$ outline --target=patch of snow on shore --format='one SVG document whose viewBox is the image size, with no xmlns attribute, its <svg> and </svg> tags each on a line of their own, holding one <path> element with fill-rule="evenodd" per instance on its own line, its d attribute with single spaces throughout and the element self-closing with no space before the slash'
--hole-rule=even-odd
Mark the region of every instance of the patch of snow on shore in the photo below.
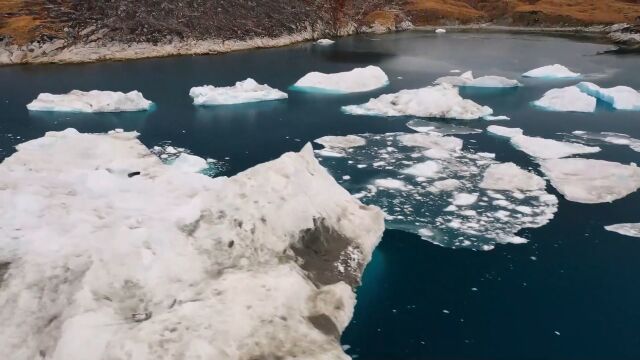
<svg viewBox="0 0 640 360">
<path fill-rule="evenodd" d="M 404 116 L 408 115 L 422 117 L 449 118 L 467 120 L 477 119 L 492 114 L 493 110 L 486 106 L 482 106 L 470 100 L 461 97 L 457 88 L 448 84 L 444 84 L 409 90 L 403 90 L 394 94 L 387 94 L 371 99 L 366 104 L 345 106 L 341 109 L 346 113 L 354 115 L 397 116 Z"/>
<path fill-rule="evenodd" d="M 370 91 L 384 86 L 389 83 L 388 77 L 382 69 L 376 66 L 368 66 L 364 68 L 356 68 L 350 71 L 344 72 L 327 74 L 318 72 L 312 72 L 299 79 L 293 86 L 292 90 L 303 90 L 338 93 L 350 93 Z"/>
<path fill-rule="evenodd" d="M 57 95 L 46 93 L 39 94 L 37 98 L 27 105 L 27 109 L 31 111 L 79 112 L 93 113 L 106 112 L 119 112 L 142 111 L 151 109 L 153 103 L 143 97 L 141 93 L 137 91 L 132 91 L 128 93 L 94 90 L 86 92 L 77 90 L 74 90 L 66 94 Z"/>
<path fill-rule="evenodd" d="M 194 105 L 227 105 L 256 102 L 284 99 L 288 98 L 288 95 L 280 90 L 274 89 L 267 85 L 258 84 L 255 80 L 249 78 L 245 80 L 238 82 L 233 86 L 219 87 L 208 85 L 191 88 L 189 94 L 193 99 Z"/>
</svg>

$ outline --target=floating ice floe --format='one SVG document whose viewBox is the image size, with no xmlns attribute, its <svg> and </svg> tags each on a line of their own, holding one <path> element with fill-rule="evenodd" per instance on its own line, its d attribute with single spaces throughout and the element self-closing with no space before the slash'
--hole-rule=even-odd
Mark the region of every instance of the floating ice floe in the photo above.
<svg viewBox="0 0 640 360">
<path fill-rule="evenodd" d="M 238 82 L 233 86 L 223 87 L 217 87 L 209 85 L 191 88 L 189 95 L 193 98 L 195 105 L 227 105 L 265 101 L 285 99 L 289 96 L 285 93 L 266 85 L 259 84 L 254 80 L 248 77 L 248 79 Z"/>
<path fill-rule="evenodd" d="M 164 163 L 182 171 L 189 172 L 198 172 L 210 176 L 215 176 L 225 168 L 225 163 L 212 159 L 206 159 L 193 155 L 186 149 L 172 146 L 167 142 L 163 142 L 163 143 L 150 149 L 150 152 L 159 157 L 162 161 Z"/>
<path fill-rule="evenodd" d="M 345 72 L 327 74 L 318 72 L 312 72 L 299 79 L 294 85 L 292 89 L 314 91 L 337 93 L 349 93 L 370 91 L 384 86 L 389 83 L 388 77 L 382 69 L 376 66 L 368 66 L 365 68 L 358 68 Z"/>
<path fill-rule="evenodd" d="M 633 138 L 625 134 L 616 133 L 612 132 L 602 132 L 600 133 L 596 132 L 578 131 L 580 130 L 570 133 L 575 137 L 581 139 L 585 139 L 593 142 L 597 141 L 602 143 L 619 145 L 626 146 L 637 152 L 640 152 L 640 139 Z"/>
<path fill-rule="evenodd" d="M 434 243 L 449 247 L 489 250 L 497 243 L 521 243 L 527 241 L 515 235 L 520 229 L 542 226 L 552 218 L 557 209 L 557 199 L 545 191 L 545 182 L 539 177 L 512 164 L 502 164 L 493 159 L 494 155 L 463 150 L 463 141 L 455 137 L 429 133 L 392 133 L 383 135 L 369 134 L 357 135 L 365 140 L 364 144 L 346 149 L 344 157 L 321 157 L 322 164 L 328 168 L 337 180 L 349 174 L 349 181 L 341 181 L 342 185 L 365 203 L 382 207 L 386 214 L 387 227 L 412 232 Z"/>
<path fill-rule="evenodd" d="M 143 97 L 141 93 L 137 91 L 132 91 L 128 93 L 119 92 L 94 90 L 86 92 L 77 90 L 74 90 L 66 94 L 54 95 L 56 94 L 43 93 L 39 94 L 37 98 L 27 105 L 27 109 L 33 111 L 79 112 L 93 113 L 104 112 L 118 112 L 141 111 L 151 109 L 153 103 Z"/>
<path fill-rule="evenodd" d="M 446 29 L 438 28 L 440 29 L 436 29 L 435 32 L 438 33 L 445 33 L 447 32 Z"/>
<path fill-rule="evenodd" d="M 510 128 L 492 125 L 487 128 L 487 131 L 497 135 L 509 138 L 512 145 L 518 149 L 537 159 L 554 159 L 566 157 L 579 154 L 585 154 L 598 152 L 602 149 L 598 147 L 592 147 L 574 143 L 560 141 L 538 137 L 532 137 L 524 135 L 522 129 L 516 128 Z"/>
<path fill-rule="evenodd" d="M 420 119 L 414 119 L 407 123 L 407 127 L 408 127 L 418 132 L 425 133 L 432 133 L 444 135 L 467 134 L 481 133 L 481 130 L 463 126 L 459 126 L 450 124 L 445 122 L 441 122 L 431 121 Z"/>
<path fill-rule="evenodd" d="M 316 41 L 316 44 L 321 45 L 330 45 L 335 43 L 335 41 L 328 39 L 320 39 Z"/>
<path fill-rule="evenodd" d="M 361 137 L 353 135 L 349 135 L 345 136 L 326 136 L 315 140 L 314 142 L 324 146 L 324 149 L 316 150 L 316 153 L 323 156 L 331 156 L 340 157 L 345 156 L 345 152 L 350 148 L 358 146 L 362 146 L 366 144 L 366 140 Z"/>
<path fill-rule="evenodd" d="M 341 109 L 346 113 L 355 115 L 400 116 L 409 115 L 423 117 L 450 118 L 468 120 L 481 118 L 492 114 L 493 110 L 489 107 L 480 105 L 470 100 L 461 97 L 457 88 L 448 84 L 442 84 L 418 89 L 404 90 L 394 94 L 387 94 L 371 99 L 366 104 L 345 106 Z"/>
<path fill-rule="evenodd" d="M 584 93 L 577 86 L 570 86 L 565 88 L 553 89 L 546 92 L 541 99 L 537 100 L 532 104 L 550 111 L 575 112 L 595 112 L 597 100 L 594 97 Z"/>
<path fill-rule="evenodd" d="M 633 237 L 640 237 L 640 223 L 626 223 L 622 224 L 618 224 L 606 226 L 605 227 L 606 230 L 618 233 L 622 235 Z"/>
<path fill-rule="evenodd" d="M 489 121 L 497 121 L 510 120 L 510 117 L 503 115 L 498 116 L 486 115 L 488 116 L 484 116 L 483 119 Z"/>
<path fill-rule="evenodd" d="M 315 160 L 310 146 L 228 178 L 211 178 L 195 173 L 183 172 L 164 164 L 138 141 L 135 133 L 83 134 L 69 128 L 17 146 L 18 151 L 0 164 L 0 263 L 8 268 L 0 287 L 0 359 L 39 359 L 45 354 L 51 360 L 195 358 L 218 359 L 248 359 L 265 354 L 275 358 L 295 358 L 301 354 L 310 359 L 350 359 L 342 350 L 339 337 L 351 319 L 355 303 L 354 289 L 384 230 L 383 213 L 376 207 L 364 206 L 334 181 L 328 172 Z"/>
<path fill-rule="evenodd" d="M 554 159 L 541 162 L 541 169 L 549 178 L 553 186 L 568 200 L 583 203 L 596 203 L 611 202 L 624 197 L 640 188 L 640 168 L 635 166 L 600 160 L 573 158 L 567 159 Z"/>
<path fill-rule="evenodd" d="M 573 72 L 566 67 L 558 64 L 541 67 L 531 70 L 523 74 L 524 77 L 539 78 L 575 78 L 580 76 L 582 74 Z"/>
<path fill-rule="evenodd" d="M 590 82 L 582 82 L 575 86 L 585 93 L 595 97 L 612 105 L 615 109 L 624 110 L 633 110 L 640 111 L 640 93 L 634 89 L 626 86 L 618 86 L 610 88 L 602 88 Z"/>
<path fill-rule="evenodd" d="M 474 78 L 472 71 L 468 71 L 459 76 L 446 76 L 438 78 L 433 82 L 436 84 L 449 84 L 454 86 L 467 87 L 501 88 L 517 87 L 522 85 L 520 82 L 500 76 L 485 76 Z"/>
</svg>

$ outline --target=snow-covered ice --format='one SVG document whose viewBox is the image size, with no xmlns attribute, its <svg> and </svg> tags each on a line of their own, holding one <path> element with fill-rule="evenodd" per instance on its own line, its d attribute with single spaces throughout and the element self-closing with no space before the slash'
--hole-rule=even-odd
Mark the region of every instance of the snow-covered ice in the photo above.
<svg viewBox="0 0 640 360">
<path fill-rule="evenodd" d="M 537 159 L 554 159 L 566 157 L 579 154 L 585 154 L 599 152 L 601 149 L 597 147 L 586 146 L 581 144 L 560 141 L 538 137 L 532 137 L 523 135 L 522 129 L 516 128 L 510 128 L 492 125 L 487 128 L 488 132 L 509 138 L 512 145 L 518 149 Z"/>
<path fill-rule="evenodd" d="M 173 166 L 174 168 L 189 172 L 198 172 L 213 177 L 225 169 L 227 164 L 221 161 L 213 159 L 204 159 L 190 153 L 190 151 L 184 148 L 173 146 L 168 142 L 162 142 L 162 143 L 151 148 L 150 151 L 155 155 L 160 158 L 163 163 Z"/>
<path fill-rule="evenodd" d="M 447 32 L 446 29 L 439 28 L 434 31 L 437 33 L 445 33 Z"/>
<path fill-rule="evenodd" d="M 589 95 L 583 92 L 577 86 L 570 86 L 565 88 L 553 89 L 546 92 L 541 99 L 533 102 L 534 105 L 551 111 L 572 112 L 595 112 L 597 101 L 595 97 Z"/>
<path fill-rule="evenodd" d="M 368 66 L 364 68 L 356 68 L 350 71 L 344 72 L 327 74 L 318 72 L 311 72 L 304 76 L 295 83 L 292 89 L 296 89 L 314 91 L 340 93 L 349 93 L 370 91 L 384 86 L 389 83 L 388 77 L 382 69 L 376 66 Z"/>
<path fill-rule="evenodd" d="M 316 44 L 321 45 L 330 45 L 335 43 L 335 41 L 328 39 L 320 39 L 316 41 Z"/>
<path fill-rule="evenodd" d="M 245 80 L 238 82 L 233 86 L 219 87 L 208 85 L 191 88 L 189 95 L 193 98 L 194 105 L 227 105 L 265 101 L 285 99 L 289 96 L 285 93 L 266 85 L 259 84 L 254 80 L 250 78 Z"/>
<path fill-rule="evenodd" d="M 598 142 L 608 144 L 627 146 L 631 149 L 637 152 L 640 152 L 640 140 L 629 136 L 625 134 L 610 132 L 600 132 L 602 133 L 594 132 L 580 131 L 578 130 L 571 133 L 575 138 L 588 140 L 592 142 Z"/>
<path fill-rule="evenodd" d="M 517 87 L 523 85 L 516 80 L 514 80 L 499 76 L 485 76 L 474 78 L 472 71 L 468 71 L 458 76 L 446 76 L 438 78 L 433 82 L 436 84 L 449 84 L 454 86 L 467 87 L 501 88 Z"/>
<path fill-rule="evenodd" d="M 207 359 L 294 358 L 304 354 L 306 359 L 349 359 L 340 346 L 339 337 L 351 318 L 355 302 L 354 288 L 384 230 L 383 213 L 377 208 L 363 205 L 342 188 L 314 158 L 311 146 L 228 178 L 212 178 L 165 165 L 136 139 L 136 133 L 81 134 L 70 128 L 17 146 L 18 151 L 0 164 L 0 262 L 10 264 L 0 288 L 0 359 L 32 359 L 71 360 L 102 359 Z"/>
<path fill-rule="evenodd" d="M 342 184 L 364 203 L 378 205 L 385 211 L 387 227 L 415 233 L 427 240 L 447 247 L 489 250 L 497 243 L 519 243 L 527 241 L 514 235 L 521 229 L 542 226 L 552 218 L 557 209 L 557 198 L 545 191 L 545 182 L 539 177 L 512 164 L 503 165 L 494 159 L 494 154 L 478 153 L 463 148 L 463 140 L 452 136 L 444 136 L 437 132 L 415 133 L 359 134 L 366 144 L 347 149 L 344 157 L 321 157 L 322 164 L 328 167 L 337 180 L 346 175 L 350 176 L 350 181 Z"/>
<path fill-rule="evenodd" d="M 422 117 L 450 118 L 468 120 L 477 119 L 492 114 L 493 110 L 486 106 L 482 106 L 470 100 L 461 97 L 457 88 L 448 84 L 430 86 L 418 89 L 404 90 L 394 94 L 387 94 L 371 99 L 366 103 L 359 105 L 343 106 L 343 111 L 349 114 L 357 115 L 400 116 L 412 115 Z"/>
<path fill-rule="evenodd" d="M 478 129 L 462 126 L 457 125 L 453 125 L 447 122 L 437 121 L 430 121 L 422 119 L 414 119 L 407 123 L 407 127 L 408 127 L 418 132 L 436 134 L 447 135 L 464 134 L 468 134 L 481 133 L 482 131 Z"/>
<path fill-rule="evenodd" d="M 625 223 L 621 224 L 618 224 L 606 226 L 605 227 L 606 230 L 618 233 L 622 235 L 633 237 L 640 237 L 640 223 Z"/>
<path fill-rule="evenodd" d="M 618 86 L 610 88 L 602 88 L 590 82 L 582 82 L 576 85 L 580 90 L 586 94 L 590 95 L 610 104 L 616 109 L 623 110 L 631 110 L 640 111 L 640 93 L 634 89 L 626 86 Z"/>
<path fill-rule="evenodd" d="M 200 157 L 185 153 L 183 153 L 173 161 L 172 166 L 182 171 L 189 172 L 199 172 L 206 169 L 209 166 L 206 160 Z"/>
<path fill-rule="evenodd" d="M 362 146 L 366 144 L 366 140 L 361 137 L 353 135 L 348 135 L 346 136 L 327 136 L 314 140 L 314 142 L 324 146 L 324 149 L 318 150 L 317 149 L 316 153 L 323 156 L 330 156 L 341 157 L 345 156 L 347 152 L 349 152 L 352 147 Z"/>
<path fill-rule="evenodd" d="M 142 93 L 136 91 L 132 91 L 128 93 L 119 92 L 94 90 L 86 92 L 77 90 L 74 90 L 66 94 L 54 95 L 56 94 L 43 93 L 39 94 L 37 98 L 27 105 L 27 109 L 31 111 L 81 112 L 93 113 L 96 112 L 118 112 L 141 111 L 151 109 L 153 103 L 143 97 Z"/>
<path fill-rule="evenodd" d="M 486 116 L 484 116 L 483 119 L 489 121 L 497 121 L 510 120 L 510 117 L 503 115 L 496 116 L 488 115 Z"/>
<path fill-rule="evenodd" d="M 562 65 L 558 64 L 551 65 L 545 66 L 531 70 L 523 74 L 524 77 L 539 78 L 575 78 L 580 76 L 582 74 L 573 72 L 566 67 Z"/>
<path fill-rule="evenodd" d="M 541 162 L 541 169 L 549 178 L 553 186 L 568 200 L 583 203 L 596 203 L 611 202 L 624 197 L 640 188 L 640 167 L 601 160 L 574 158 L 567 159 L 554 159 Z"/>
</svg>

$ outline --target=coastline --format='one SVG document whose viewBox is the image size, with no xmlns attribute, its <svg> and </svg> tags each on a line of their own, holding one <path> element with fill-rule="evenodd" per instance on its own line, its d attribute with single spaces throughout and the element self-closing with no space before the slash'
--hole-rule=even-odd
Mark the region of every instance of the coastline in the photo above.
<svg viewBox="0 0 640 360">
<path fill-rule="evenodd" d="M 188 55 L 205 55 L 220 54 L 243 50 L 280 47 L 321 38 L 321 34 L 310 30 L 273 38 L 260 37 L 242 40 L 176 40 L 158 43 L 142 42 L 129 43 L 101 40 L 85 43 L 67 45 L 62 39 L 42 44 L 34 43 L 19 47 L 15 45 L 8 46 L 0 44 L 0 66 L 27 64 L 59 64 L 86 63 L 104 61 L 118 61 Z M 478 31 L 575 34 L 601 36 L 607 41 L 617 45 L 636 47 L 640 45 L 640 34 L 622 32 L 631 27 L 626 24 L 588 26 L 580 27 L 538 27 L 506 26 L 487 23 L 481 24 L 434 26 L 420 26 L 404 25 L 394 29 L 375 27 L 365 28 L 347 27 L 329 37 L 339 37 L 363 33 L 386 33 L 409 30 L 422 31 L 433 31 L 439 28 L 457 31 Z"/>
</svg>

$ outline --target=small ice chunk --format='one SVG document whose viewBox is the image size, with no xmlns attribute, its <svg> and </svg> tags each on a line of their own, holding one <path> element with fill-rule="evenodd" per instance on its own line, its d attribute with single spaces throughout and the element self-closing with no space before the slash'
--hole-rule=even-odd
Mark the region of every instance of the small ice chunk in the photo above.
<svg viewBox="0 0 640 360">
<path fill-rule="evenodd" d="M 486 115 L 488 116 L 484 116 L 483 119 L 489 121 L 495 121 L 510 120 L 510 117 L 502 115 L 498 116 Z"/>
<path fill-rule="evenodd" d="M 489 125 L 491 126 L 487 127 L 487 131 L 496 135 L 510 138 L 518 136 L 523 135 L 523 130 L 519 128 L 511 128 L 494 125 Z"/>
<path fill-rule="evenodd" d="M 516 80 L 514 80 L 499 76 L 483 76 L 478 78 L 474 78 L 473 73 L 468 71 L 459 76 L 446 76 L 435 79 L 434 84 L 449 84 L 454 86 L 467 87 L 501 88 L 510 87 L 517 87 L 523 85 Z"/>
<path fill-rule="evenodd" d="M 551 65 L 545 66 L 531 70 L 523 74 L 524 77 L 539 78 L 575 78 L 580 76 L 582 74 L 572 72 L 568 68 L 560 64 Z"/>
<path fill-rule="evenodd" d="M 427 162 L 420 163 L 412 166 L 406 169 L 402 170 L 403 173 L 411 175 L 418 177 L 431 178 L 436 176 L 440 170 L 441 166 L 438 162 L 434 161 L 425 161 Z"/>
<path fill-rule="evenodd" d="M 448 84 L 430 86 L 418 89 L 404 90 L 397 93 L 381 95 L 380 97 L 371 99 L 365 104 L 345 106 L 341 108 L 345 113 L 356 115 L 399 116 L 411 115 L 422 117 L 449 118 L 468 120 L 478 119 L 493 113 L 492 109 L 486 106 L 482 106 L 470 100 L 462 98 L 459 94 L 458 88 Z"/>
<path fill-rule="evenodd" d="M 573 158 L 567 159 L 554 159 L 541 162 L 541 169 L 549 178 L 553 186 L 568 200 L 583 203 L 596 203 L 611 202 L 624 197 L 640 188 L 640 167 L 600 160 Z"/>
<path fill-rule="evenodd" d="M 391 189 L 406 189 L 406 185 L 403 181 L 395 179 L 387 178 L 385 179 L 376 179 L 374 182 L 375 185 L 379 187 Z"/>
<path fill-rule="evenodd" d="M 432 186 L 433 190 L 438 191 L 452 191 L 460 187 L 462 184 L 459 180 L 453 179 L 445 179 L 447 180 L 435 181 Z"/>
<path fill-rule="evenodd" d="M 593 96 L 612 105 L 615 109 L 624 110 L 633 110 L 640 111 L 640 93 L 634 89 L 626 86 L 618 86 L 610 88 L 602 88 L 590 82 L 582 82 L 577 85 L 577 88 L 586 94 Z"/>
<path fill-rule="evenodd" d="M 384 86 L 389 83 L 388 77 L 382 69 L 376 66 L 369 66 L 365 68 L 356 68 L 350 71 L 344 72 L 327 74 L 318 72 L 312 72 L 299 79 L 294 85 L 294 89 L 340 93 L 349 93 L 370 91 Z"/>
<path fill-rule="evenodd" d="M 175 168 L 185 172 L 198 172 L 208 168 L 208 164 L 206 160 L 200 157 L 185 153 L 183 153 L 175 159 L 171 165 Z"/>
<path fill-rule="evenodd" d="M 447 32 L 446 29 L 440 28 L 439 28 L 434 31 L 437 33 L 445 33 Z"/>
<path fill-rule="evenodd" d="M 460 73 L 461 71 L 462 70 L 455 69 L 454 70 L 450 70 L 450 73 Z"/>
<path fill-rule="evenodd" d="M 335 41 L 328 39 L 320 39 L 316 41 L 316 44 L 321 45 L 330 45 L 335 43 Z"/>
<path fill-rule="evenodd" d="M 39 94 L 37 98 L 27 105 L 27 109 L 31 111 L 81 112 L 91 113 L 98 112 L 117 112 L 140 111 L 151 109 L 153 103 L 143 97 L 142 93 L 136 91 L 132 91 L 128 93 L 119 92 L 94 90 L 87 92 L 74 90 L 66 94 L 57 95 L 46 93 Z"/>
<path fill-rule="evenodd" d="M 315 140 L 313 141 L 328 148 L 349 148 L 358 146 L 362 146 L 366 144 L 366 140 L 361 137 L 353 135 L 349 135 L 345 136 L 325 136 Z"/>
<path fill-rule="evenodd" d="M 565 88 L 553 89 L 546 92 L 541 99 L 533 102 L 534 105 L 551 111 L 572 112 L 594 112 L 596 108 L 597 99 L 585 93 L 575 86 L 570 86 Z"/>
<path fill-rule="evenodd" d="M 521 190 L 528 191 L 544 189 L 546 184 L 542 178 L 536 175 L 522 169 L 513 163 L 502 163 L 500 164 L 493 164 L 485 171 L 483 179 L 479 186 L 482 188 L 496 190 L 507 190 L 512 191 Z"/>
<path fill-rule="evenodd" d="M 623 224 L 618 224 L 606 226 L 605 227 L 606 230 L 618 233 L 622 235 L 633 237 L 640 237 L 640 223 L 621 223 Z"/>
<path fill-rule="evenodd" d="M 217 87 L 209 85 L 191 88 L 189 95 L 193 98 L 194 105 L 225 105 L 284 99 L 289 96 L 282 91 L 272 88 L 267 85 L 258 84 L 255 80 L 249 78 L 243 81 L 237 82 L 234 86 L 222 87 Z"/>
<path fill-rule="evenodd" d="M 452 199 L 452 204 L 456 206 L 467 206 L 472 204 L 476 202 L 478 198 L 478 194 L 458 193 L 456 195 L 455 193 L 453 200 Z"/>
</svg>

